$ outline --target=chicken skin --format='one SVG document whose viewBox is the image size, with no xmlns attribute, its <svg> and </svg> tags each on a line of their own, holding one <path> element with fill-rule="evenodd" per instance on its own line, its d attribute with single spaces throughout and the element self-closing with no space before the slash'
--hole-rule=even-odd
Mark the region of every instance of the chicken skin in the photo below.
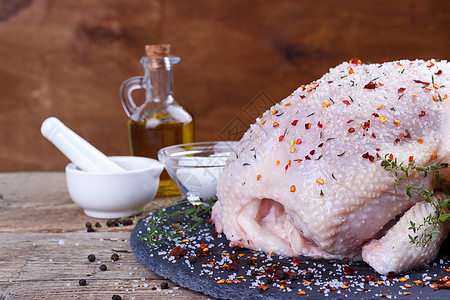
<svg viewBox="0 0 450 300">
<path fill-rule="evenodd" d="M 449 232 L 448 221 L 439 226 L 437 237 L 425 246 L 410 241 L 410 221 L 421 224 L 424 217 L 434 213 L 434 205 L 426 203 L 418 188 L 433 191 L 439 189 L 434 170 L 425 175 L 422 171 L 412 170 L 406 175 L 396 174 L 383 168 L 382 161 L 394 161 L 405 166 L 411 163 L 415 166 L 447 166 L 450 160 L 450 64 L 445 61 L 403 60 L 378 64 L 364 64 L 354 59 L 333 68 L 317 81 L 299 88 L 286 98 L 261 115 L 245 134 L 228 160 L 219 182 L 217 190 L 218 201 L 213 208 L 213 217 L 217 230 L 224 233 L 232 246 L 275 252 L 286 256 L 299 255 L 317 258 L 348 258 L 365 261 L 381 274 L 404 272 L 430 262 L 435 258 L 440 245 Z M 449 188 L 450 174 L 446 168 L 439 170 L 440 184 Z M 431 202 L 448 197 L 440 192 L 432 195 Z M 418 187 L 410 193 L 406 192 L 409 186 Z M 398 180 L 402 175 L 406 180 Z"/>
</svg>

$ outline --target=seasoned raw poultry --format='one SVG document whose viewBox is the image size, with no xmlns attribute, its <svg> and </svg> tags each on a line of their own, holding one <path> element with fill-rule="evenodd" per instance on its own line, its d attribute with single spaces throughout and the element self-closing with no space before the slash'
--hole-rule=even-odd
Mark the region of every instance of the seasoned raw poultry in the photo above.
<svg viewBox="0 0 450 300">
<path fill-rule="evenodd" d="M 420 229 L 437 230 L 435 238 L 424 244 L 410 241 L 413 236 L 421 237 L 420 230 L 415 233 L 409 228 L 413 221 L 417 228 L 424 222 L 424 218 L 435 213 L 435 207 L 418 194 L 422 191 L 436 191 L 428 200 L 437 203 L 449 197 L 440 191 L 442 186 L 449 188 L 450 173 L 446 167 L 450 161 L 450 64 L 446 61 L 403 60 L 376 64 L 365 64 L 353 59 L 332 69 L 320 79 L 308 85 L 303 85 L 286 98 L 261 115 L 245 134 L 227 163 L 218 185 L 218 201 L 213 208 L 213 217 L 217 230 L 224 233 L 232 246 L 275 252 L 284 255 L 300 255 L 317 258 L 350 258 L 365 261 L 380 273 L 399 273 L 428 263 L 434 259 L 449 230 L 448 222 L 434 227 L 423 225 Z M 433 170 L 425 174 L 423 169 L 430 166 L 439 166 L 440 188 Z M 406 176 L 400 169 L 400 164 L 404 167 L 410 166 L 406 180 L 398 180 Z M 387 169 L 395 163 L 397 174 Z"/>
</svg>

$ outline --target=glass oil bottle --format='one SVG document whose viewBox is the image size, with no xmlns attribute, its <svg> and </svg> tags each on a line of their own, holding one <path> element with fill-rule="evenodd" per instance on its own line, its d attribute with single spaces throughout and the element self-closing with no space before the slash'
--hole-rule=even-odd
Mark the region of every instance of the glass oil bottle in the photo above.
<svg viewBox="0 0 450 300">
<path fill-rule="evenodd" d="M 173 96 L 173 81 L 172 66 L 181 60 L 177 57 L 169 55 L 170 44 L 146 45 L 146 55 L 140 59 L 145 71 L 144 76 L 138 76 L 130 78 L 121 85 L 121 98 L 122 104 L 129 118 L 128 123 L 128 132 L 131 155 L 148 157 L 157 159 L 157 153 L 161 148 L 172 145 L 194 142 L 194 121 L 192 116 L 180 105 L 176 102 Z M 165 169 L 161 175 L 158 191 L 156 197 L 173 197 L 181 195 L 181 193 Z M 145 102 L 140 106 L 136 105 L 131 95 L 133 91 L 139 89 L 145 89 Z"/>
</svg>

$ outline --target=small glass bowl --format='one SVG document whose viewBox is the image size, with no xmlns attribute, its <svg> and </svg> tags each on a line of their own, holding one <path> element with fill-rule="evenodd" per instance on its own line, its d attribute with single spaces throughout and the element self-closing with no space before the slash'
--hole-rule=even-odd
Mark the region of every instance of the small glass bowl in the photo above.
<svg viewBox="0 0 450 300">
<path fill-rule="evenodd" d="M 189 202 L 194 205 L 202 203 L 207 204 L 211 198 L 217 200 L 216 191 L 218 180 L 224 168 L 226 162 L 231 153 L 233 153 L 237 142 L 229 141 L 214 141 L 210 142 L 200 142 L 185 144 L 175 145 L 163 148 L 158 153 L 158 160 L 163 163 L 167 171 L 177 186 Z"/>
</svg>

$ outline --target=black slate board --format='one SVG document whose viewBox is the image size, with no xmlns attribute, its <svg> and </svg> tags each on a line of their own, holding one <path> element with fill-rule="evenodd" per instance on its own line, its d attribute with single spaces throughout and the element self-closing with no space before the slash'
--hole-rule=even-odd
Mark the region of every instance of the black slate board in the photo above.
<svg viewBox="0 0 450 300">
<path fill-rule="evenodd" d="M 198 228 L 198 234 L 193 236 L 187 236 L 170 241 L 168 245 L 161 245 L 156 248 L 152 248 L 139 238 L 147 231 L 146 221 L 148 216 L 138 222 L 131 234 L 130 242 L 133 252 L 141 263 L 160 276 L 169 279 L 177 285 L 221 299 L 379 299 L 450 299 L 450 290 L 443 289 L 435 291 L 431 283 L 440 277 L 448 277 L 450 273 L 445 270 L 450 268 L 449 238 L 445 242 L 437 259 L 429 266 L 404 274 L 396 276 L 387 276 L 376 274 L 376 281 L 366 281 L 367 278 L 376 272 L 371 267 L 362 262 L 350 262 L 346 264 L 340 261 L 326 260 L 314 260 L 302 257 L 295 258 L 302 261 L 296 265 L 292 257 L 284 258 L 277 255 L 271 255 L 246 249 L 229 247 L 227 239 L 223 234 L 214 237 L 210 234 L 215 232 L 214 224 L 205 224 Z M 260 275 L 252 276 L 250 268 L 246 262 L 252 257 L 256 259 L 255 273 L 263 273 L 265 267 L 277 264 L 282 267 L 284 271 L 295 271 L 299 275 L 297 279 L 291 282 L 281 283 L 277 280 L 270 284 L 264 282 L 266 275 Z M 189 255 L 194 255 L 194 250 L 203 242 L 209 247 L 208 258 L 198 258 L 196 262 L 191 265 L 188 260 Z M 187 249 L 187 255 L 178 259 L 169 256 L 169 252 L 178 245 Z M 183 203 L 165 209 L 166 213 L 186 209 L 190 204 Z M 224 253 L 245 254 L 238 258 L 238 265 L 231 265 L 232 261 Z M 221 279 L 232 279 L 243 275 L 238 284 L 235 279 L 232 284 L 222 283 L 216 283 Z M 355 270 L 354 274 L 348 275 L 344 266 L 349 266 Z M 261 284 L 269 286 L 264 292 L 257 287 Z M 230 265 L 237 271 L 222 268 L 224 264 Z M 425 284 L 419 285 L 412 282 L 419 279 Z M 407 277 L 407 282 L 400 282 L 399 277 Z M 306 296 L 296 294 L 301 290 L 306 291 Z M 188 244 L 181 242 L 182 238 L 189 238 Z M 348 282 L 348 289 L 342 289 L 344 282 Z M 176 223 L 178 218 L 174 218 L 169 224 Z M 284 290 L 280 289 L 281 284 L 288 288 Z M 411 288 L 404 287 L 405 284 L 412 284 Z M 402 295 L 409 291 L 412 295 Z M 382 280 L 382 285 L 375 282 Z M 211 261 L 215 262 L 213 267 Z"/>
</svg>

